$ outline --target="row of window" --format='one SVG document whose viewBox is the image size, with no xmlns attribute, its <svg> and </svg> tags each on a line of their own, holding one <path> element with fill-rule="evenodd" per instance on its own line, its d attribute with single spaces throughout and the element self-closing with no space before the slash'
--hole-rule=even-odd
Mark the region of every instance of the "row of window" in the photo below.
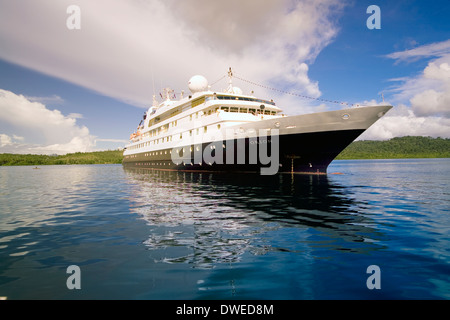
<svg viewBox="0 0 450 320">
<path fill-rule="evenodd" d="M 277 111 L 265 110 L 260 110 L 255 108 L 239 107 L 234 107 L 223 106 L 219 107 L 211 108 L 205 111 L 199 112 L 195 112 L 197 113 L 189 115 L 189 119 L 191 122 L 194 118 L 198 120 L 199 116 L 208 116 L 213 114 L 219 111 L 219 109 L 226 112 L 239 113 L 249 113 L 255 115 L 276 115 Z M 158 135 L 158 134 L 163 133 L 169 129 L 169 127 L 174 127 L 178 125 L 178 120 L 174 120 L 170 124 L 166 124 L 158 128 L 151 130 L 143 135 L 151 137 Z M 153 120 L 150 120 L 149 126 L 151 126 Z"/>
<path fill-rule="evenodd" d="M 174 135 L 173 135 L 157 139 L 150 141 L 145 142 L 132 146 L 128 147 L 128 149 L 133 150 L 134 150 L 166 142 L 170 142 L 173 141 L 173 138 L 178 136 L 178 134 Z M 183 140 L 183 134 L 187 134 L 187 132 L 191 138 L 194 134 L 199 135 L 201 132 L 206 133 L 208 132 L 208 126 L 204 126 L 202 130 L 198 128 L 184 132 L 179 134 L 179 140 Z M 218 131 L 219 130 L 221 129 L 221 125 L 219 124 L 218 123 L 216 127 Z"/>
<path fill-rule="evenodd" d="M 195 147 L 191 146 L 189 147 L 182 147 L 169 150 L 160 151 L 156 151 L 145 153 L 144 154 L 145 158 L 146 157 L 161 155 L 165 155 L 175 153 L 179 155 L 183 155 L 185 153 L 189 150 L 189 152 L 193 152 Z M 126 158 L 135 158 L 138 156 L 136 155 L 130 155 L 125 157 Z M 195 150 L 196 151 L 200 151 L 200 147 L 196 145 Z M 216 148 L 215 144 L 214 146 L 210 146 L 211 149 L 216 149 Z M 224 143 L 222 146 L 223 150 L 224 148 L 225 150 L 226 146 Z"/>
<path fill-rule="evenodd" d="M 260 114 L 269 115 L 276 115 L 277 112 L 276 111 L 266 110 L 259 110 L 255 108 L 237 107 L 232 107 L 222 106 L 220 109 L 226 112 L 243 113 L 250 113 L 254 115 Z"/>
<path fill-rule="evenodd" d="M 153 137 L 165 132 L 171 127 L 176 127 L 178 124 L 178 120 L 174 120 L 170 124 L 166 124 L 160 127 L 154 129 L 143 134 L 144 137 Z M 213 114 L 213 113 L 218 111 L 220 107 L 216 107 L 214 111 L 214 109 L 210 109 L 207 111 L 202 112 L 198 112 L 189 116 L 189 120 L 192 121 L 194 118 L 197 119 L 199 118 L 199 114 L 204 116 Z M 152 124 L 152 120 L 150 120 L 149 125 L 150 127 Z"/>
<path fill-rule="evenodd" d="M 199 112 L 189 115 L 189 120 L 197 119 L 201 116 L 209 116 L 216 113 L 220 110 L 225 112 L 238 113 L 249 113 L 255 115 L 276 115 L 276 111 L 256 109 L 257 108 L 237 107 L 222 106 L 220 107 L 211 108 L 207 110 Z M 145 133 L 141 136 L 146 137 L 154 137 L 167 132 L 170 127 L 176 127 L 178 124 L 178 120 L 175 120 L 170 123 L 168 123 Z M 151 144 L 157 144 L 167 142 L 169 142 L 173 140 L 172 136 L 166 137 L 147 142 L 134 146 L 130 147 L 130 149 L 136 149 L 148 146 Z M 195 130 L 195 134 L 200 134 L 200 129 L 198 128 Z M 206 133 L 208 129 L 206 125 L 203 129 L 203 132 Z M 193 136 L 193 130 L 189 130 L 189 136 Z M 220 123 L 216 128 L 220 129 Z M 180 134 L 180 139 L 182 139 L 182 134 Z M 149 125 L 152 123 L 150 121 Z"/>
<path fill-rule="evenodd" d="M 148 166 L 152 165 L 161 166 L 165 166 L 175 164 L 172 162 L 154 162 L 152 163 L 144 162 L 142 163 L 135 163 L 136 166 Z M 182 162 L 178 163 L 174 163 L 177 165 L 182 164 L 185 166 L 191 165 L 191 166 L 195 164 L 191 163 L 185 163 Z M 201 165 L 200 166 L 204 164 L 201 162 L 197 164 Z M 212 163 L 207 163 L 210 165 L 212 165 Z"/>
<path fill-rule="evenodd" d="M 275 105 L 275 104 L 273 100 L 269 101 L 260 99 L 243 97 L 235 97 L 223 95 L 215 95 L 217 96 L 212 96 L 220 100 L 237 100 L 246 101 L 257 102 L 265 104 Z M 211 97 L 210 97 L 206 100 L 210 100 Z"/>
</svg>

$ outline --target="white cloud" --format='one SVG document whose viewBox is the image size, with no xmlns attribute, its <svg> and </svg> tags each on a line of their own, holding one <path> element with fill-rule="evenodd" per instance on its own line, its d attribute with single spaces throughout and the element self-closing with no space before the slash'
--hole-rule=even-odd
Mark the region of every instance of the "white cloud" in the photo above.
<svg viewBox="0 0 450 320">
<path fill-rule="evenodd" d="M 81 127 L 76 124 L 76 119 L 69 116 L 65 116 L 58 110 L 49 110 L 46 106 L 39 102 L 32 102 L 25 97 L 6 90 L 0 89 L 0 122 L 6 124 L 21 135 L 10 135 L 3 133 L 0 134 L 0 152 L 31 153 L 53 153 L 62 154 L 80 151 L 91 151 L 95 145 L 94 141 L 94 137 L 89 134 L 89 130 L 85 127 Z"/>
<path fill-rule="evenodd" d="M 87 136 L 85 134 L 89 132 L 84 132 L 81 136 L 77 136 L 73 137 L 70 141 L 63 143 L 58 143 L 47 145 L 28 147 L 28 150 L 33 154 L 64 154 L 76 152 L 85 152 L 94 151 L 93 148 L 94 144 L 93 137 Z"/>
<path fill-rule="evenodd" d="M 83 115 L 79 113 L 71 113 L 66 117 L 70 118 L 75 119 L 83 119 Z"/>
<path fill-rule="evenodd" d="M 441 117 L 430 116 L 426 117 L 422 116 L 417 116 L 407 105 L 400 104 L 394 108 L 359 137 L 358 140 L 387 140 L 395 137 L 410 136 L 428 136 L 435 137 L 450 138 L 450 119 Z"/>
<path fill-rule="evenodd" d="M 450 39 L 440 42 L 433 43 L 426 45 L 420 46 L 415 48 L 403 51 L 396 52 L 386 55 L 389 58 L 394 59 L 400 61 L 414 61 L 421 58 L 432 57 L 439 57 L 444 55 L 448 55 L 450 48 Z"/>
<path fill-rule="evenodd" d="M 439 115 L 447 117 L 450 117 L 450 54 L 429 63 L 425 69 L 422 76 L 418 80 L 418 81 L 422 87 L 422 91 L 414 95 L 410 100 L 412 108 L 416 114 L 420 116 L 435 115 Z"/>
<path fill-rule="evenodd" d="M 411 100 L 410 99 L 412 108 L 418 116 L 437 115 L 442 115 L 448 117 L 450 116 L 450 91 L 448 88 L 446 91 L 440 92 L 433 89 L 429 89 L 415 95 Z"/>
<path fill-rule="evenodd" d="M 393 53 L 387 56 L 393 58 L 401 60 L 419 57 L 426 57 L 431 58 L 423 72 L 415 76 L 395 79 L 401 83 L 392 89 L 394 102 L 407 104 L 409 102 L 411 108 L 417 116 L 441 116 L 450 117 L 450 40 L 442 42 L 424 46 L 409 50 Z"/>
<path fill-rule="evenodd" d="M 56 104 L 60 104 L 64 102 L 64 101 L 60 96 L 54 95 L 53 96 L 45 97 L 27 96 L 25 97 L 30 101 L 35 102 L 39 102 L 45 104 L 50 104 L 48 103 Z"/>
<path fill-rule="evenodd" d="M 258 0 L 203 1 L 199 0 L 182 1 L 102 0 L 91 1 L 87 0 L 23 0 L 19 1 L 3 1 L 0 13 L 0 40 L 2 47 L 0 58 L 49 74 L 113 97 L 142 106 L 147 106 L 152 102 L 153 86 L 159 92 L 160 87 L 172 86 L 178 93 L 185 88 L 189 77 L 195 74 L 203 74 L 212 82 L 225 74 L 230 66 L 238 73 L 257 82 L 268 84 L 272 81 L 302 93 L 316 97 L 320 95 L 319 84 L 308 77 L 308 63 L 312 63 L 319 52 L 333 39 L 337 32 L 334 19 L 339 17 L 342 6 L 337 0 L 325 0 L 315 1 L 269 0 L 262 2 Z M 81 8 L 81 30 L 69 30 L 66 26 L 66 8 L 74 3 Z M 256 92 L 262 95 L 273 95 L 257 87 Z M 256 87 L 244 85 L 244 93 Z"/>
<path fill-rule="evenodd" d="M 25 138 L 20 136 L 14 135 L 13 134 L 13 139 L 17 141 L 24 141 L 25 139 Z"/>
<path fill-rule="evenodd" d="M 387 57 L 408 63 L 421 59 L 429 59 L 427 66 L 421 73 L 410 77 L 404 77 L 391 80 L 399 83 L 388 90 L 393 94 L 391 98 L 396 107 L 380 120 L 361 137 L 365 139 L 372 138 L 386 139 L 397 136 L 418 135 L 450 138 L 450 39 L 442 42 L 421 46 L 413 49 L 389 54 Z"/>
<path fill-rule="evenodd" d="M 0 150 L 4 147 L 11 148 L 9 147 L 15 146 L 20 142 L 24 141 L 24 137 L 21 137 L 16 135 L 12 135 L 12 137 L 6 134 L 0 133 Z"/>
<path fill-rule="evenodd" d="M 448 61 L 449 54 L 448 54 L 443 57 L 443 58 L 430 63 L 426 68 L 424 71 L 424 77 L 428 79 L 433 79 L 440 80 L 445 82 L 449 82 L 450 80 L 450 66 Z"/>
<path fill-rule="evenodd" d="M 9 136 L 5 134 L 0 134 L 0 147 L 2 147 L 12 145 L 12 138 Z"/>
</svg>

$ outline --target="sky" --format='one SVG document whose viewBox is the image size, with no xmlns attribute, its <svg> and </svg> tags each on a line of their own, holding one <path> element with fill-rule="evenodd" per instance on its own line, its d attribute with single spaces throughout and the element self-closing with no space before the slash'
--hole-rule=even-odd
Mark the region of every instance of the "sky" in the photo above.
<svg viewBox="0 0 450 320">
<path fill-rule="evenodd" d="M 411 135 L 450 138 L 450 1 L 386 0 L 236 0 L 218 1 L 196 0 L 0 0 L 0 153 L 62 154 L 122 148 L 127 144 L 129 135 L 135 130 L 155 95 L 158 99 L 163 89 L 170 86 L 178 96 L 183 89 L 188 94 L 188 80 L 196 74 L 204 75 L 215 92 L 227 88 L 226 72 L 232 67 L 234 74 L 233 85 L 262 99 L 273 99 L 286 113 L 291 115 L 386 103 L 395 106 L 389 113 L 357 139 L 382 140 Z"/>
</svg>

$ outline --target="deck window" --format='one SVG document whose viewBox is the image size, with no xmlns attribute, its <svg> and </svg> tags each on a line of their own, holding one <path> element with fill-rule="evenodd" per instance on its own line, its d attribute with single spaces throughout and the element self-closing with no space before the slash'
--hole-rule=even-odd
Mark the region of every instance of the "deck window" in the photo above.
<svg viewBox="0 0 450 320">
<path fill-rule="evenodd" d="M 193 108 L 205 102 L 205 97 L 201 97 L 197 99 L 192 101 L 192 108 Z"/>
</svg>

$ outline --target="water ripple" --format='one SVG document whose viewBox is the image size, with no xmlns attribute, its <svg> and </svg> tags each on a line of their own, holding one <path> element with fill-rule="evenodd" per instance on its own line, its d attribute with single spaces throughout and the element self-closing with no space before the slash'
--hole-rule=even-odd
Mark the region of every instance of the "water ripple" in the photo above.
<svg viewBox="0 0 450 320">
<path fill-rule="evenodd" d="M 340 175 L 318 176 L 282 175 L 270 176 L 130 170 L 125 170 L 120 166 L 49 166 L 36 171 L 28 167 L 0 167 L 0 295 L 13 299 L 99 299 L 165 299 L 329 299 L 425 299 L 449 299 L 450 232 L 449 160 L 421 160 L 388 161 L 334 161 L 330 170 L 344 173 Z M 66 289 L 66 267 L 72 263 L 82 267 L 83 288 L 79 293 Z M 382 273 L 382 291 L 368 291 L 366 268 L 373 264 L 380 266 Z"/>
</svg>

